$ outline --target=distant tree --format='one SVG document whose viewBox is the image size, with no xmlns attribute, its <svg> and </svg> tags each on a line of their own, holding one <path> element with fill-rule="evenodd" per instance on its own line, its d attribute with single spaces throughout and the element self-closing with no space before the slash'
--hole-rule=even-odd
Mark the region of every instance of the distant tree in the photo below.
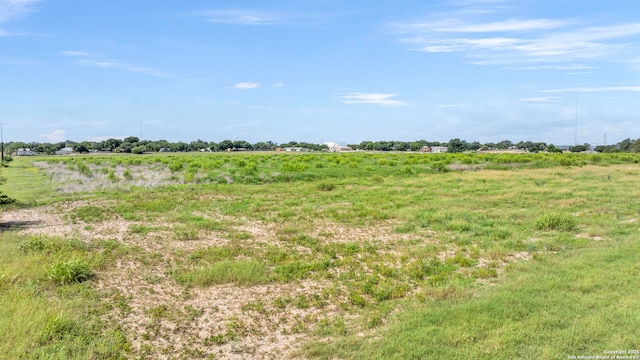
<svg viewBox="0 0 640 360">
<path fill-rule="evenodd" d="M 80 143 L 73 146 L 73 148 L 74 152 L 81 153 L 87 153 L 89 152 L 89 148 L 84 143 Z"/>
<path fill-rule="evenodd" d="M 207 142 L 200 139 L 193 141 L 189 144 L 188 149 L 190 151 L 199 151 L 203 149 L 209 148 L 209 144 Z"/>
<path fill-rule="evenodd" d="M 557 148 L 554 144 L 549 144 L 546 150 L 550 153 L 562 153 L 562 149 Z"/>
<path fill-rule="evenodd" d="M 139 145 L 137 146 L 136 146 L 131 149 L 131 153 L 134 154 L 143 154 L 146 150 L 146 146 L 144 145 Z"/>
<path fill-rule="evenodd" d="M 233 141 L 233 148 L 238 149 L 243 149 L 250 150 L 252 149 L 252 145 L 248 142 L 243 140 Z"/>
<path fill-rule="evenodd" d="M 457 138 L 453 139 L 451 139 L 448 144 L 448 149 L 446 150 L 450 153 L 459 153 L 463 152 L 467 150 L 465 145 L 464 142 Z"/>
<path fill-rule="evenodd" d="M 586 143 L 582 145 L 579 145 L 571 146 L 569 149 L 570 152 L 581 152 L 586 151 L 590 149 L 590 144 Z"/>
<path fill-rule="evenodd" d="M 255 144 L 252 145 L 253 150 L 260 151 L 268 151 L 275 150 L 276 146 L 274 143 L 267 141 L 269 142 L 259 142 Z"/>
<path fill-rule="evenodd" d="M 617 146 L 622 152 L 627 152 L 629 151 L 631 147 L 632 141 L 630 138 L 627 138 L 618 143 Z"/>
<path fill-rule="evenodd" d="M 116 150 L 122 143 L 123 141 L 118 139 L 114 139 L 112 138 L 98 143 L 98 146 L 99 150 L 112 152 Z"/>
<path fill-rule="evenodd" d="M 124 137 L 123 142 L 134 144 L 141 142 L 140 141 L 140 139 L 138 137 L 134 136 L 130 136 L 125 138 Z"/>
<path fill-rule="evenodd" d="M 217 144 L 216 150 L 221 151 L 227 151 L 227 149 L 232 149 L 233 147 L 233 141 L 229 140 L 224 140 L 221 142 Z"/>
<path fill-rule="evenodd" d="M 502 140 L 493 146 L 494 148 L 499 149 L 508 149 L 514 146 L 513 142 L 509 140 Z"/>
<path fill-rule="evenodd" d="M 170 147 L 172 151 L 177 152 L 183 152 L 188 150 L 188 144 L 187 144 L 183 142 L 179 142 L 175 143 L 172 143 Z"/>
<path fill-rule="evenodd" d="M 393 149 L 397 151 L 405 151 L 409 149 L 410 149 L 410 145 L 408 143 L 404 142 L 395 142 L 393 146 Z"/>
</svg>

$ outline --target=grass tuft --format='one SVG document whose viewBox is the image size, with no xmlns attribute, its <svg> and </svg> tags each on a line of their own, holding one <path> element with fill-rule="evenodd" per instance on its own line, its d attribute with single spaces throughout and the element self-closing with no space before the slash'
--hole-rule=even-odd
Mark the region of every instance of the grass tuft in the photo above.
<svg viewBox="0 0 640 360">
<path fill-rule="evenodd" d="M 53 265 L 51 267 L 47 273 L 47 278 L 56 283 L 62 285 L 82 282 L 91 279 L 94 275 L 90 269 L 89 265 L 84 261 L 77 259 L 71 259 L 69 260 L 60 260 Z"/>
<path fill-rule="evenodd" d="M 546 213 L 539 216 L 535 221 L 535 230 L 550 230 L 563 231 L 568 232 L 577 230 L 578 226 L 577 221 L 572 217 L 564 214 L 556 213 Z"/>
</svg>

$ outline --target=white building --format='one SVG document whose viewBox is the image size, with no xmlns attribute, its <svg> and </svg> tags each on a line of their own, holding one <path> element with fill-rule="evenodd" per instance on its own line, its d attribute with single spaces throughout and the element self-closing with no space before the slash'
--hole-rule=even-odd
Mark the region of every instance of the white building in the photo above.
<svg viewBox="0 0 640 360">
<path fill-rule="evenodd" d="M 324 143 L 324 145 L 327 145 L 329 153 L 330 152 L 338 152 L 353 151 L 353 149 L 351 147 L 347 146 L 342 146 L 335 142 L 327 142 L 329 143 Z"/>
<path fill-rule="evenodd" d="M 20 156 L 32 156 L 37 155 L 37 152 L 33 151 L 29 148 L 18 148 L 15 153 L 15 155 Z"/>
</svg>

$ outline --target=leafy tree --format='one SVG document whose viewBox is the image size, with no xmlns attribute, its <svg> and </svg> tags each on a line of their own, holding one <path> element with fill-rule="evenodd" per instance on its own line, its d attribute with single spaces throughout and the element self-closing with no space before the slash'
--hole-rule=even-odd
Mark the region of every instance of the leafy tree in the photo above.
<svg viewBox="0 0 640 360">
<path fill-rule="evenodd" d="M 230 140 L 224 140 L 218 144 L 216 148 L 219 151 L 225 151 L 228 149 L 232 149 L 233 147 L 233 142 Z"/>
<path fill-rule="evenodd" d="M 628 138 L 621 141 L 621 142 L 617 144 L 618 148 L 623 152 L 625 152 L 629 151 L 631 147 L 632 141 L 630 138 Z"/>
<path fill-rule="evenodd" d="M 248 142 L 243 140 L 233 141 L 233 147 L 237 149 L 243 149 L 250 150 L 252 149 L 252 145 Z"/>
<path fill-rule="evenodd" d="M 509 140 L 503 140 L 494 145 L 493 147 L 497 149 L 508 149 L 514 146 L 513 142 Z"/>
<path fill-rule="evenodd" d="M 551 144 L 547 147 L 547 151 L 550 153 L 562 153 L 562 149 L 557 148 L 554 144 Z"/>
<path fill-rule="evenodd" d="M 451 139 L 448 144 L 448 149 L 446 150 L 450 153 L 459 153 L 463 152 L 467 150 L 465 144 L 461 139 L 455 138 L 456 139 Z"/>
<path fill-rule="evenodd" d="M 143 154 L 146 150 L 146 146 L 142 145 L 137 145 L 139 146 L 136 146 L 131 149 L 131 153 L 134 154 Z"/>
<path fill-rule="evenodd" d="M 255 144 L 252 145 L 253 150 L 260 151 L 264 151 L 275 150 L 276 146 L 275 144 L 269 141 L 267 142 L 259 142 Z"/>
<path fill-rule="evenodd" d="M 190 151 L 199 151 L 202 149 L 204 149 L 209 148 L 209 144 L 206 142 L 202 140 L 198 139 L 199 140 L 193 141 L 189 144 L 188 149 Z"/>
<path fill-rule="evenodd" d="M 118 139 L 114 139 L 112 138 L 98 143 L 98 146 L 99 150 L 114 152 L 122 143 L 123 141 Z"/>
<path fill-rule="evenodd" d="M 186 143 L 182 142 L 178 142 L 177 143 L 173 143 L 170 147 L 172 151 L 183 152 L 188 150 L 188 146 Z"/>
<path fill-rule="evenodd" d="M 582 145 L 576 145 L 569 148 L 569 151 L 572 152 L 581 152 L 586 151 L 590 149 L 590 144 L 586 143 Z"/>
<path fill-rule="evenodd" d="M 80 144 L 76 144 L 73 148 L 74 152 L 81 153 L 88 153 L 89 151 L 88 147 L 85 144 L 81 143 Z"/>
</svg>

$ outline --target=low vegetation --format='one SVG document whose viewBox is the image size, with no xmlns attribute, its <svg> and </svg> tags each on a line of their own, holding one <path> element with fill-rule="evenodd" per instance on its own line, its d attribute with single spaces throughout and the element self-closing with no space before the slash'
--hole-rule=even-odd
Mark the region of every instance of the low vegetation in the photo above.
<svg viewBox="0 0 640 360">
<path fill-rule="evenodd" d="M 601 354 L 608 349 L 637 349 L 640 336 L 633 318 L 637 312 L 640 217 L 637 189 L 640 154 L 436 154 L 359 152 L 346 154 L 256 154 L 240 153 L 18 158 L 2 173 L 9 179 L 2 190 L 17 202 L 4 209 L 0 237 L 0 353 L 9 358 L 227 358 L 231 357 L 374 358 L 553 358 Z"/>
</svg>

